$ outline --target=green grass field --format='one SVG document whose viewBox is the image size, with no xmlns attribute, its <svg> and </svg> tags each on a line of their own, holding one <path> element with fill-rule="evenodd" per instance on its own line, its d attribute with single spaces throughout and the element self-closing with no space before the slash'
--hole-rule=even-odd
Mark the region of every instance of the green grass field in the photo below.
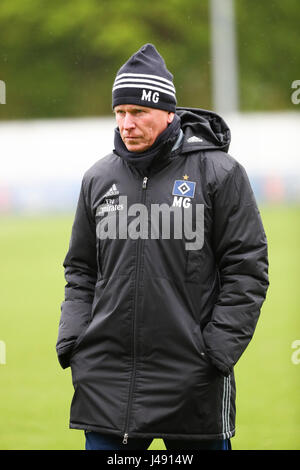
<svg viewBox="0 0 300 470">
<path fill-rule="evenodd" d="M 0 306 L 0 338 L 6 345 L 6 364 L 0 364 L 0 449 L 84 449 L 83 432 L 68 429 L 69 409 L 73 391 L 69 369 L 63 371 L 57 361 L 55 349 L 61 302 L 64 294 L 64 281 L 62 264 L 68 245 L 73 216 L 55 216 L 44 218 L 34 218 L 0 217 L 0 283 L 1 287 Z M 260 208 L 269 243 L 270 275 L 270 287 L 253 340 L 236 367 L 237 397 L 237 434 L 232 440 L 232 449 L 300 449 L 300 366 L 292 363 L 292 342 L 300 337 L 300 249 L 300 207 L 269 206 Z M 164 449 L 162 440 L 154 440 L 150 449 Z"/>
</svg>

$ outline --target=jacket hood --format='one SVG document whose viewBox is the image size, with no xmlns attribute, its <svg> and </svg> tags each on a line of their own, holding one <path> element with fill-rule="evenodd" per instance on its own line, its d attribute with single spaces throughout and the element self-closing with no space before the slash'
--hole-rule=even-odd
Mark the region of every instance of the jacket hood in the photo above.
<svg viewBox="0 0 300 470">
<path fill-rule="evenodd" d="M 181 125 L 184 135 L 184 140 L 181 152 L 185 153 L 193 151 L 212 149 L 216 149 L 228 152 L 231 139 L 231 135 L 230 130 L 223 118 L 214 112 L 202 109 L 194 108 L 176 107 L 176 114 L 181 118 Z"/>
</svg>

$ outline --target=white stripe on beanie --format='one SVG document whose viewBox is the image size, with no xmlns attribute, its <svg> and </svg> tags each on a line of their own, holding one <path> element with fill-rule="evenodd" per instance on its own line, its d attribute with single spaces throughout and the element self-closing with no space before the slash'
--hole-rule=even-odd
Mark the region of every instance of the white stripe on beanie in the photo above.
<svg viewBox="0 0 300 470">
<path fill-rule="evenodd" d="M 173 92 L 174 96 L 175 94 L 175 90 L 174 86 L 165 85 L 165 84 L 156 80 L 141 79 L 135 78 L 125 78 L 120 80 L 116 79 L 114 83 L 114 87 L 116 87 L 116 85 L 127 83 L 133 84 L 135 83 L 139 83 L 144 84 L 144 85 L 146 88 L 148 83 L 158 86 L 157 85 L 166 89 Z"/>
<path fill-rule="evenodd" d="M 128 77 L 133 78 L 131 77 L 145 78 L 156 79 L 156 80 L 165 82 L 170 85 L 174 90 L 175 88 L 173 82 L 163 77 L 156 75 L 151 74 L 135 73 L 124 73 L 117 75 L 115 82 L 125 77 Z"/>
</svg>

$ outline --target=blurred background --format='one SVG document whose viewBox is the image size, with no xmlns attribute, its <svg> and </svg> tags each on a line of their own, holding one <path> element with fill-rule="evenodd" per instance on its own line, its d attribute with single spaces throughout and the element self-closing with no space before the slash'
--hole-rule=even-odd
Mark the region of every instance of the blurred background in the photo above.
<svg viewBox="0 0 300 470">
<path fill-rule="evenodd" d="M 178 0 L 142 2 L 131 0 L 51 0 L 1 0 L 0 7 L 0 378 L 0 449 L 81 449 L 84 445 L 83 433 L 68 429 L 69 409 L 73 392 L 70 371 L 62 371 L 56 359 L 55 347 L 61 304 L 64 294 L 63 260 L 67 250 L 82 175 L 94 163 L 112 150 L 114 123 L 111 106 L 111 88 L 117 69 L 145 43 L 150 42 L 157 47 L 174 76 L 178 105 L 209 109 L 219 112 L 231 128 L 232 140 L 229 153 L 245 166 L 258 203 L 269 243 L 270 271 L 270 287 L 253 340 L 236 366 L 237 394 L 237 434 L 232 440 L 232 449 L 300 449 L 300 296 L 299 292 L 300 188 L 300 73 L 299 32 L 300 12 L 298 0 L 202 0 Z M 162 441 L 154 440 L 150 448 L 164 448 Z"/>
</svg>

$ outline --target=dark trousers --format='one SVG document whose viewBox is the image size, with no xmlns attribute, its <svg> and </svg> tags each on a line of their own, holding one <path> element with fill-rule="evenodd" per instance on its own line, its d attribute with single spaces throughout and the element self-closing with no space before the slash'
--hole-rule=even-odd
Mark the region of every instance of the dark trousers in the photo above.
<svg viewBox="0 0 300 470">
<path fill-rule="evenodd" d="M 152 438 L 129 438 L 127 444 L 122 444 L 122 439 L 123 438 L 109 435 L 105 435 L 95 432 L 85 432 L 86 442 L 86 450 L 147 450 L 152 441 Z M 223 440 L 210 440 L 206 441 L 186 440 L 179 440 L 163 439 L 167 450 L 231 450 L 231 444 L 229 439 Z"/>
</svg>

